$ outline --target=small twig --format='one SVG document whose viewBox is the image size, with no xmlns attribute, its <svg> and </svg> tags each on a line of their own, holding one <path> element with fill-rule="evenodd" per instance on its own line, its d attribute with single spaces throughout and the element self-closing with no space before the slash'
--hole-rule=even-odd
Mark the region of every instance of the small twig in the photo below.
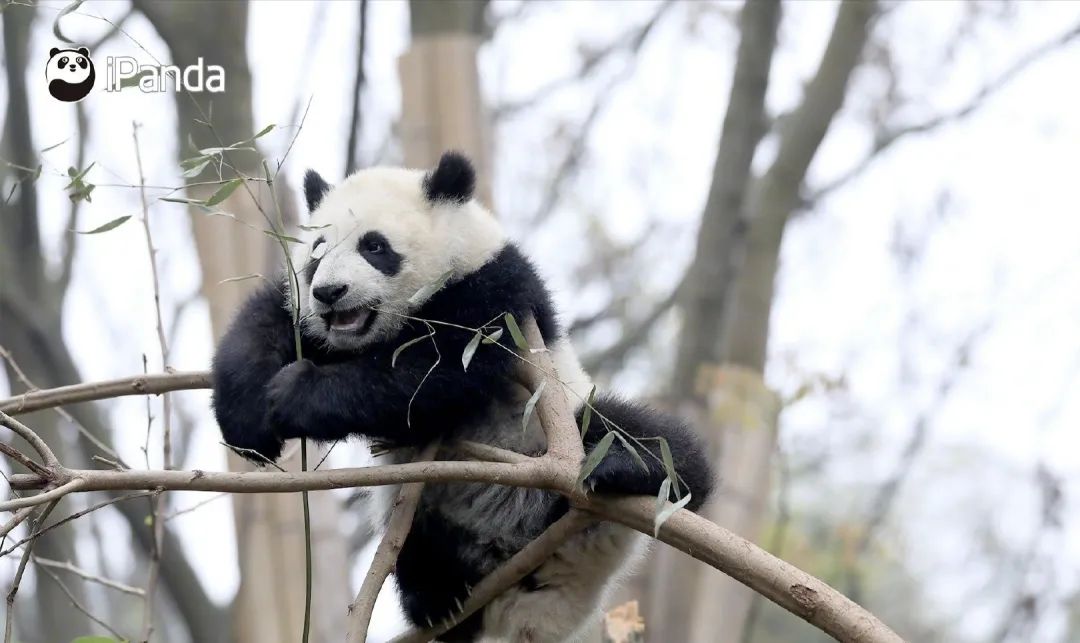
<svg viewBox="0 0 1080 643">
<path fill-rule="evenodd" d="M 348 606 L 349 620 L 346 638 L 347 643 L 361 643 L 367 640 L 369 625 L 377 598 L 388 576 L 392 570 L 411 527 L 416 510 L 425 484 L 421 482 L 403 485 L 395 502 L 392 515 L 359 591 L 354 601 Z M 416 458 L 415 463 L 433 460 L 440 444 L 436 441 L 427 446 Z"/>
<path fill-rule="evenodd" d="M 19 510 L 0 528 L 0 537 L 5 538 L 10 532 L 27 519 L 36 507 L 26 507 Z"/>
<path fill-rule="evenodd" d="M 212 502 L 228 496 L 230 494 L 222 493 L 218 493 L 204 500 L 198 502 L 188 507 L 173 512 L 165 516 L 163 520 L 167 522 L 184 515 L 192 512 Z"/>
<path fill-rule="evenodd" d="M 95 511 L 99 509 L 116 503 L 125 500 L 142 497 L 158 493 L 157 489 L 152 491 L 139 491 L 112 498 L 98 503 L 68 516 L 50 525 L 32 533 L 31 535 L 21 540 L 10 547 L 0 552 L 0 558 L 9 554 L 16 549 L 31 540 L 54 529 Z"/>
<path fill-rule="evenodd" d="M 143 589 L 130 586 L 123 583 L 94 574 L 76 566 L 70 562 L 62 561 L 58 561 L 33 555 L 31 557 L 34 563 L 40 566 L 64 570 L 77 576 L 87 581 L 95 583 L 115 590 L 124 593 L 136 596 L 143 597 L 145 594 Z"/>
<path fill-rule="evenodd" d="M 31 538 L 21 558 L 6 599 L 7 613 L 5 624 L 4 643 L 11 643 L 13 634 L 14 616 L 14 601 L 19 588 L 22 578 L 36 542 L 36 538 Z M 59 500 L 55 500 L 46 507 L 35 521 L 35 525 L 40 525 L 47 517 L 55 507 Z"/>
<path fill-rule="evenodd" d="M 421 631 L 409 632 L 394 639 L 392 643 L 425 643 L 436 639 L 466 618 L 482 608 L 543 564 L 549 558 L 571 537 L 597 520 L 588 513 L 572 509 L 550 526 L 539 536 L 478 583 L 464 603 L 460 611 L 438 626 Z"/>
<path fill-rule="evenodd" d="M 105 629 L 119 640 L 130 640 L 123 636 L 114 628 L 105 621 L 91 613 L 75 596 L 63 582 L 54 572 L 44 566 L 41 571 L 53 580 L 68 598 L 74 608 Z"/>
<path fill-rule="evenodd" d="M 138 125 L 133 123 L 132 133 L 139 179 L 143 229 L 149 257 L 157 331 L 163 370 L 169 371 L 169 351 L 161 307 L 160 282 L 156 259 L 157 251 L 154 246 L 149 220 L 149 208 L 145 186 L 145 179 L 138 136 Z M 156 493 L 152 500 L 153 546 L 150 552 L 150 563 L 144 599 L 144 606 L 142 640 L 149 641 L 154 629 L 153 614 L 154 596 L 160 573 L 162 550 L 164 539 L 164 520 L 162 519 L 163 497 Z M 163 396 L 163 469 L 167 470 L 172 469 L 171 396 L 166 392 Z"/>
<path fill-rule="evenodd" d="M 33 472 L 43 477 L 49 477 L 51 474 L 50 470 L 30 458 L 13 447 L 4 442 L 0 442 L 0 452 L 19 463 Z"/>
</svg>

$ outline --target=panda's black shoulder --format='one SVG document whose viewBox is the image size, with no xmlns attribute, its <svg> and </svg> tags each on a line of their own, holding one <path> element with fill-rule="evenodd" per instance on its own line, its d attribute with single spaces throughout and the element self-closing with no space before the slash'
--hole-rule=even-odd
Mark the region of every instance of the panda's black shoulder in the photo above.
<svg viewBox="0 0 1080 643">
<path fill-rule="evenodd" d="M 550 294 L 535 267 L 516 245 L 508 242 L 482 267 L 454 282 L 434 295 L 422 308 L 420 316 L 433 319 L 460 320 L 463 325 L 477 326 L 491 320 L 493 316 L 510 313 L 520 322 L 530 315 L 534 318 L 545 341 L 551 341 L 559 336 L 559 327 Z"/>
</svg>

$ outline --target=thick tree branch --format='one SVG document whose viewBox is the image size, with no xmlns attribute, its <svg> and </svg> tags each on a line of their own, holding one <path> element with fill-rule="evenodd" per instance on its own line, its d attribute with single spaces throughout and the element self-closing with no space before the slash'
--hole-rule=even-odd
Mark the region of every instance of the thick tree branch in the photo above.
<svg viewBox="0 0 1080 643">
<path fill-rule="evenodd" d="M 134 395 L 160 394 L 171 391 L 197 389 L 205 389 L 210 387 L 210 375 L 208 371 L 196 371 L 137 376 L 84 384 L 79 384 L 38 391 L 34 391 L 6 399 L 0 400 L 0 412 L 12 415 L 18 415 L 57 406 Z"/>
</svg>

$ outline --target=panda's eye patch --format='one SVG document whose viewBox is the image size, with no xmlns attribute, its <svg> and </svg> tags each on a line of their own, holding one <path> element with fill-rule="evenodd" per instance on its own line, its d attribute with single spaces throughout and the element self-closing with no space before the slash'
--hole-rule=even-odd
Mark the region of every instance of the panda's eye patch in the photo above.
<svg viewBox="0 0 1080 643">
<path fill-rule="evenodd" d="M 381 232 L 371 231 L 363 235 L 358 243 L 357 252 L 366 259 L 369 264 L 384 274 L 391 276 L 396 275 L 400 270 L 404 257 L 395 251 L 388 240 Z"/>
<path fill-rule="evenodd" d="M 62 68 L 66 66 L 69 62 L 69 58 L 66 56 L 62 57 L 58 60 L 58 67 Z"/>
<path fill-rule="evenodd" d="M 81 56 L 80 56 L 78 57 L 77 57 L 76 61 L 79 66 L 84 69 L 87 67 L 87 62 L 85 58 Z"/>
<path fill-rule="evenodd" d="M 312 246 L 313 250 L 317 248 L 322 244 L 325 243 L 325 238 L 321 236 L 320 236 L 313 242 Z"/>
</svg>

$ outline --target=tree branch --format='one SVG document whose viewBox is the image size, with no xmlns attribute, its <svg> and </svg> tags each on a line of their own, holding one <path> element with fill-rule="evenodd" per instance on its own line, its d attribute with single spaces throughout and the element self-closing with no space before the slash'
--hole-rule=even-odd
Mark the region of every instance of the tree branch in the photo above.
<svg viewBox="0 0 1080 643">
<path fill-rule="evenodd" d="M 403 485 L 394 505 L 392 516 L 355 600 L 348 606 L 349 622 L 346 637 L 347 643 L 362 643 L 367 641 L 368 629 L 377 598 L 388 576 L 392 570 L 412 525 L 413 520 L 424 486 L 422 482 Z M 436 440 L 426 447 L 417 457 L 415 462 L 429 461 L 433 459 L 440 443 Z"/>
<path fill-rule="evenodd" d="M 0 412 L 12 415 L 18 415 L 63 405 L 134 395 L 160 394 L 172 391 L 210 388 L 211 383 L 209 371 L 195 371 L 136 376 L 98 382 L 65 386 L 52 389 L 28 392 L 14 397 L 0 400 Z"/>
</svg>

